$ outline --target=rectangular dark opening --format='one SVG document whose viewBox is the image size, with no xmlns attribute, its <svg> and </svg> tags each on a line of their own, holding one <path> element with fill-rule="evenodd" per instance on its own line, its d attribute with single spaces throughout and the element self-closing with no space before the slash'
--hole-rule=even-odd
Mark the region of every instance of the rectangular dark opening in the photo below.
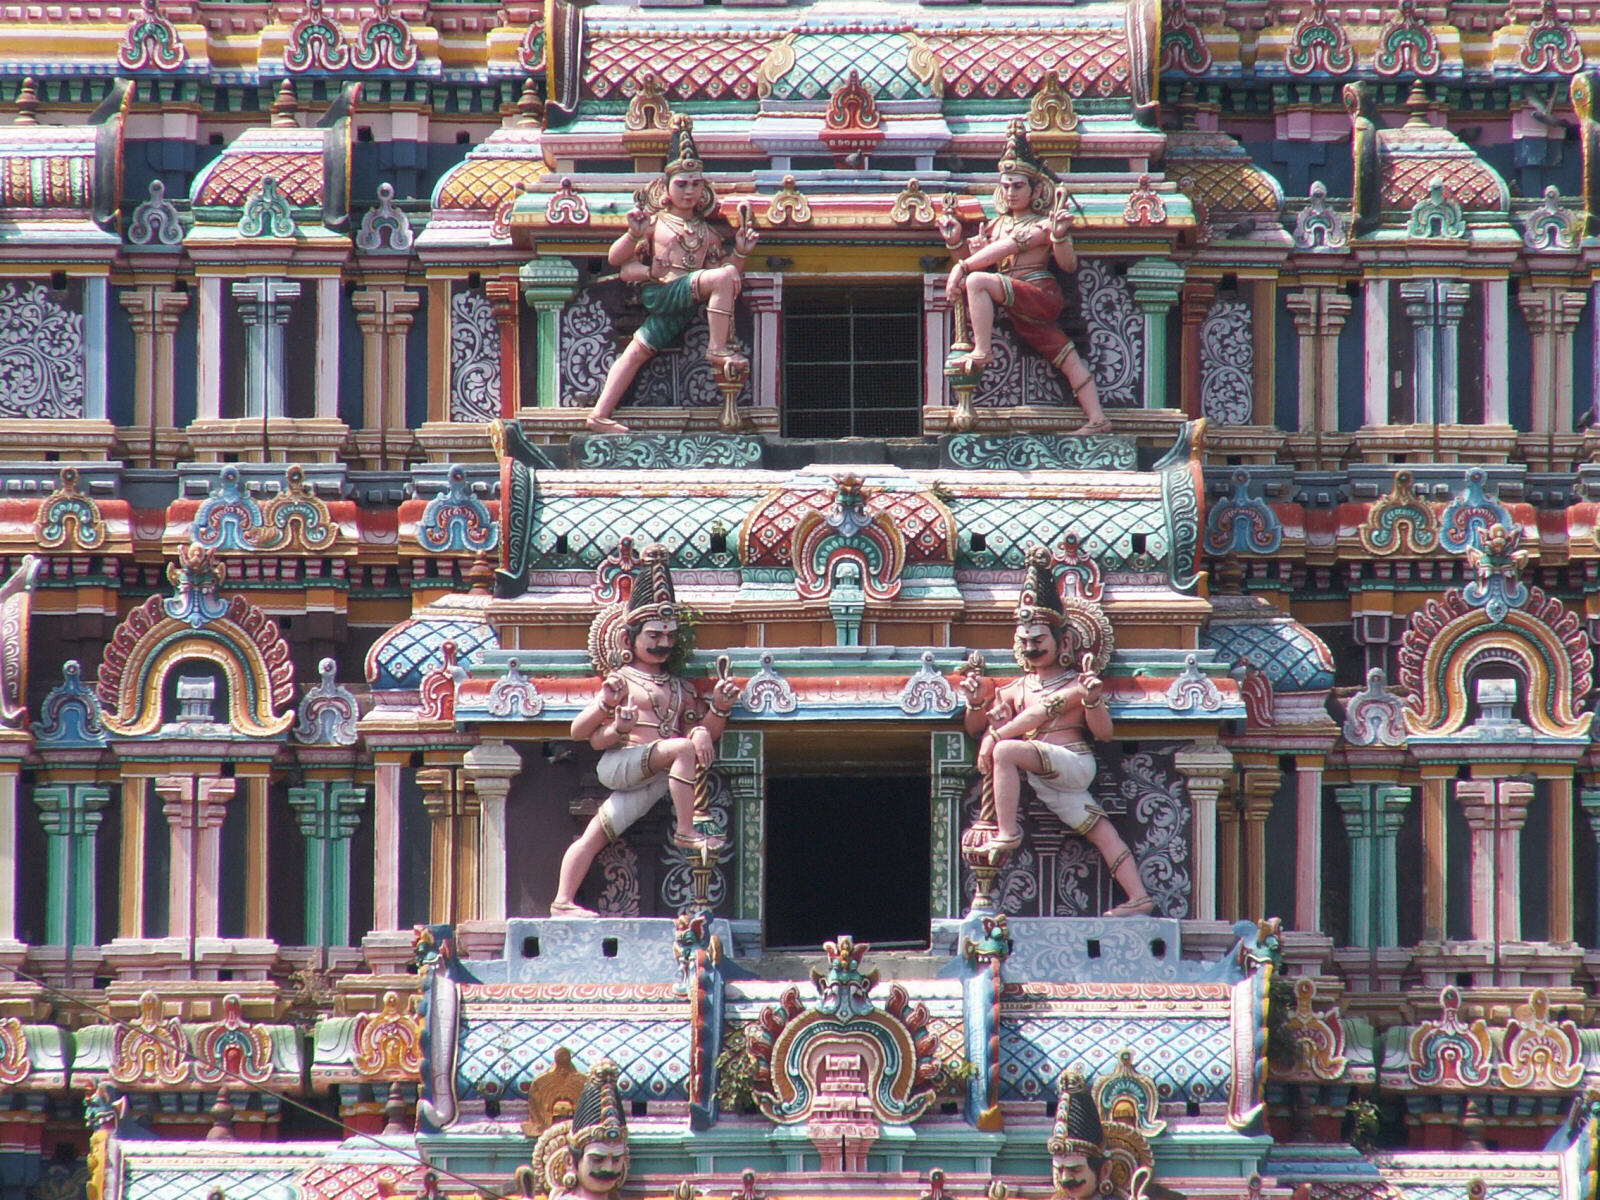
<svg viewBox="0 0 1600 1200">
<path fill-rule="evenodd" d="M 1098 959 L 1101 955 L 1101 944 L 1099 939 L 1088 939 L 1086 949 L 1087 957 L 1091 959 Z"/>
<path fill-rule="evenodd" d="M 614 937 L 607 937 L 602 939 L 602 955 L 606 958 L 617 958 L 619 949 L 618 939 Z"/>
<path fill-rule="evenodd" d="M 930 928 L 930 782 L 926 774 L 898 776 L 812 776 L 769 779 L 768 798 L 767 894 L 765 939 L 768 947 L 814 949 L 846 932 L 879 948 L 927 946 Z"/>
<path fill-rule="evenodd" d="M 539 938 L 532 936 L 523 938 L 522 949 L 522 954 L 524 958 L 535 958 L 539 956 L 540 952 L 540 947 Z"/>
<path fill-rule="evenodd" d="M 785 297 L 783 420 L 784 436 L 800 438 L 906 437 L 919 435 L 922 398 L 922 322 L 920 289 L 832 289 L 825 291 L 797 291 Z"/>
</svg>

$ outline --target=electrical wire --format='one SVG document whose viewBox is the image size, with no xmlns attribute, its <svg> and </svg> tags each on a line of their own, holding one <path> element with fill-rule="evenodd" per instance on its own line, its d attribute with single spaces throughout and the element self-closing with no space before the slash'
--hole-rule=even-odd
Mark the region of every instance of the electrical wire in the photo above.
<svg viewBox="0 0 1600 1200">
<path fill-rule="evenodd" d="M 243 1090 L 274 1097 L 282 1104 L 338 1128 L 346 1137 L 363 1140 L 434 1173 L 437 1177 L 465 1185 L 484 1200 L 521 1200 L 520 1195 L 489 1187 L 429 1161 L 418 1153 L 395 1145 L 379 1136 L 355 1129 L 342 1121 L 304 1103 L 284 1092 L 253 1082 L 230 1070 L 222 1063 L 202 1062 L 186 1044 L 176 1046 L 165 1040 L 163 1030 L 152 1031 L 138 1027 L 19 968 L 7 967 L 10 973 L 41 988 L 48 993 L 100 1018 L 108 1024 L 153 1038 L 164 1048 L 173 1048 L 186 1063 L 202 1065 L 237 1082 Z"/>
</svg>

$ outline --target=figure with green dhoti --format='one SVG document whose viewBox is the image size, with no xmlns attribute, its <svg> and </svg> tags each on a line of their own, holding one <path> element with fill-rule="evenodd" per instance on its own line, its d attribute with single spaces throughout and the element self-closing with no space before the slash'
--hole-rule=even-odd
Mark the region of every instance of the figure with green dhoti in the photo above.
<svg viewBox="0 0 1600 1200">
<path fill-rule="evenodd" d="M 664 174 L 639 193 L 637 206 L 628 213 L 628 229 L 609 249 L 609 260 L 625 281 L 641 283 L 640 295 L 648 316 L 610 370 L 586 426 L 594 433 L 626 433 L 627 428 L 611 416 L 647 360 L 676 342 L 692 322 L 702 304 L 706 307 L 709 338 L 706 356 L 715 374 L 737 376 L 748 372 L 748 363 L 732 345 L 734 302 L 741 292 L 744 261 L 759 239 L 747 209 L 734 238 L 731 256 L 706 220 L 717 210 L 717 200 L 693 140 L 691 118 L 682 114 L 675 116 Z"/>
</svg>

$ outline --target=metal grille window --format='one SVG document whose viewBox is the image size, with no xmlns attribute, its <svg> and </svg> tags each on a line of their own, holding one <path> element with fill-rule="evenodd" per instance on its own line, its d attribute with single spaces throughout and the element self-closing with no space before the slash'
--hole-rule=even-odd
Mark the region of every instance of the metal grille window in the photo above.
<svg viewBox="0 0 1600 1200">
<path fill-rule="evenodd" d="M 872 437 L 909 437 L 920 433 L 922 376 L 920 292 L 844 291 L 790 293 L 785 302 L 784 435 L 797 438 Z"/>
</svg>

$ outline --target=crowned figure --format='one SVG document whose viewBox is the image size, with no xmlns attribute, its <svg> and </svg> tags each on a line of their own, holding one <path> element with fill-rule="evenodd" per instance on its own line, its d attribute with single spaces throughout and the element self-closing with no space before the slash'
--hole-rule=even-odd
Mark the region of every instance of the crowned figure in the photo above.
<svg viewBox="0 0 1600 1200">
<path fill-rule="evenodd" d="M 532 1156 L 534 1189 L 553 1200 L 611 1200 L 626 1180 L 629 1164 L 627 1125 L 618 1086 L 619 1069 L 613 1061 L 604 1058 L 590 1072 L 570 1120 L 561 1120 L 550 1126 L 537 1139 Z"/>
<path fill-rule="evenodd" d="M 1028 554 L 1025 579 L 1014 614 L 1014 656 L 1023 674 L 1001 686 L 975 672 L 965 674 L 961 687 L 966 706 L 965 723 L 967 735 L 981 739 L 977 767 L 993 791 L 994 833 L 975 850 L 995 861 L 1022 844 L 1018 812 L 1022 779 L 1026 775 L 1039 801 L 1066 826 L 1095 845 L 1128 897 L 1105 916 L 1149 915 L 1154 907 L 1128 846 L 1090 794 L 1097 766 L 1089 741 L 1112 739 L 1113 729 L 1099 672 L 1109 660 L 1114 635 L 1099 605 L 1076 596 L 1062 597 L 1055 582 L 1050 552 L 1035 546 Z"/>
<path fill-rule="evenodd" d="M 717 199 L 692 136 L 692 118 L 680 113 L 672 118 L 672 133 L 663 174 L 636 195 L 636 206 L 627 214 L 628 230 L 610 246 L 609 261 L 627 282 L 641 284 L 640 297 L 648 316 L 610 369 L 586 426 L 596 433 L 622 433 L 628 428 L 611 417 L 644 364 L 657 353 L 671 347 L 691 324 L 701 304 L 706 308 L 709 340 L 705 356 L 718 377 L 742 377 L 748 373 L 748 361 L 735 349 L 732 339 L 735 300 L 741 293 L 744 262 L 759 240 L 748 205 L 744 207 L 730 256 L 706 219 L 717 211 Z"/>
<path fill-rule="evenodd" d="M 1022 120 L 1010 123 L 994 196 L 997 215 L 968 240 L 956 215 L 947 208 L 938 228 L 955 262 L 949 273 L 946 294 L 970 324 L 971 349 L 952 361 L 952 370 L 967 377 L 980 376 L 992 359 L 993 328 L 997 309 L 1005 310 L 1018 337 L 1063 374 L 1085 416 L 1085 424 L 1072 431 L 1076 436 L 1110 432 L 1094 379 L 1078 345 L 1061 324 L 1068 300 L 1054 268 L 1069 276 L 1077 270 L 1078 261 L 1070 233 L 1071 219 L 1066 192 L 1029 144 Z M 1074 324 L 1081 325 L 1075 302 L 1071 307 Z"/>
<path fill-rule="evenodd" d="M 705 699 L 679 674 L 682 664 L 679 617 L 666 547 L 645 546 L 627 587 L 626 599 L 602 609 L 590 627 L 589 642 L 590 662 L 603 681 L 594 698 L 573 721 L 570 735 L 602 752 L 597 769 L 600 781 L 611 792 L 586 828 L 564 853 L 551 917 L 595 916 L 576 902 L 576 895 L 597 853 L 640 819 L 664 796 L 670 796 L 676 822 L 673 843 L 691 855 L 712 855 L 724 847 L 725 839 L 696 825 L 697 783 L 715 758 L 716 745 L 741 691 L 737 681 L 719 674 Z"/>
</svg>

